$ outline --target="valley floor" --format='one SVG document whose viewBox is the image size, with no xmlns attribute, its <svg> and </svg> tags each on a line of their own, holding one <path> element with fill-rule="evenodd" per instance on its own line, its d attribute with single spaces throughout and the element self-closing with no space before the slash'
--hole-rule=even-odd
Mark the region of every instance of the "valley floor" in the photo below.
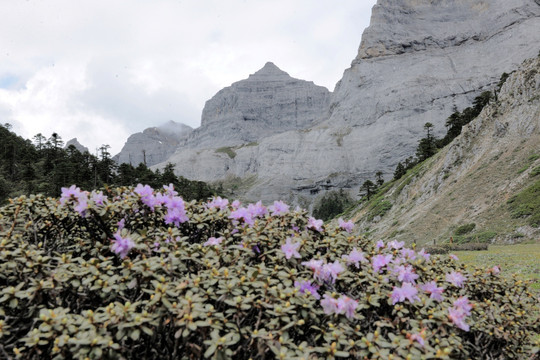
<svg viewBox="0 0 540 360">
<path fill-rule="evenodd" d="M 462 262 L 474 266 L 491 267 L 497 265 L 501 268 L 501 274 L 510 277 L 515 274 L 521 279 L 533 281 L 530 288 L 540 294 L 540 242 L 533 244 L 501 245 L 490 245 L 488 251 L 459 251 L 455 253 Z"/>
</svg>

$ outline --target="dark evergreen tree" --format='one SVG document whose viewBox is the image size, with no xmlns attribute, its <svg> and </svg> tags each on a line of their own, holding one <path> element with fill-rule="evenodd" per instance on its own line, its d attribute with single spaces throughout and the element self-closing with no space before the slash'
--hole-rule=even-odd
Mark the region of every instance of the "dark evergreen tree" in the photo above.
<svg viewBox="0 0 540 360">
<path fill-rule="evenodd" d="M 376 188 L 375 184 L 370 180 L 366 180 L 362 185 L 361 190 L 363 190 L 364 194 L 364 196 L 366 196 L 368 200 L 370 199 Z"/>
<path fill-rule="evenodd" d="M 394 172 L 393 178 L 396 180 L 400 179 L 401 177 L 405 175 L 406 171 L 405 166 L 400 162 L 399 161 Z"/>
<path fill-rule="evenodd" d="M 338 191 L 332 191 L 328 192 L 314 205 L 313 214 L 314 217 L 326 221 L 331 219 L 342 213 L 345 209 L 353 203 L 352 199 L 342 188 Z"/>
<path fill-rule="evenodd" d="M 383 175 L 382 171 L 378 171 L 375 173 L 376 179 L 376 183 L 378 187 L 382 186 L 384 183 Z"/>
<path fill-rule="evenodd" d="M 431 132 L 434 126 L 429 122 L 424 125 L 424 129 L 426 130 L 426 137 L 422 138 L 419 142 L 419 144 L 416 151 L 416 155 L 420 162 L 432 156 L 436 153 L 437 149 L 435 139 Z"/>
</svg>

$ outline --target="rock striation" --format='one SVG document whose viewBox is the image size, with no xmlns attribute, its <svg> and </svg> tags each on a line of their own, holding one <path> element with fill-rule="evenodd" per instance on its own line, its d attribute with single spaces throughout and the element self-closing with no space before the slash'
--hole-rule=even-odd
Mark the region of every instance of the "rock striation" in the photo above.
<svg viewBox="0 0 540 360">
<path fill-rule="evenodd" d="M 176 148 L 181 142 L 194 129 L 184 124 L 170 121 L 160 126 L 148 128 L 142 132 L 131 135 L 123 147 L 120 153 L 112 157 L 118 164 L 127 163 L 136 166 L 141 163 L 145 163 L 148 166 L 155 165 L 168 159 L 174 152 Z"/>
<path fill-rule="evenodd" d="M 471 105 L 475 96 L 496 86 L 502 73 L 512 71 L 525 59 L 535 57 L 540 49 L 540 0 L 534 0 L 405 0 L 379 0 L 374 7 L 370 25 L 364 32 L 358 54 L 337 85 L 328 104 L 320 108 L 320 119 L 314 114 L 311 126 L 298 130 L 294 129 L 272 135 L 270 131 L 253 146 L 240 146 L 234 141 L 224 140 L 217 124 L 239 131 L 238 142 L 252 141 L 252 134 L 242 139 L 240 133 L 253 134 L 249 126 L 252 112 L 246 110 L 239 94 L 253 96 L 240 82 L 227 89 L 208 102 L 203 115 L 204 123 L 168 161 L 175 162 L 178 173 L 192 179 L 214 181 L 230 178 L 254 179 L 243 195 L 249 200 L 263 200 L 312 198 L 322 192 L 334 188 L 348 188 L 355 193 L 364 181 L 380 171 L 390 178 L 398 162 L 413 154 L 426 122 L 434 123 L 437 136 L 445 132 L 445 119 L 453 112 Z M 264 118 L 275 118 L 274 110 L 283 104 L 292 104 L 284 99 L 276 104 L 276 93 L 267 106 L 261 101 Z M 234 153 L 217 151 L 219 146 L 233 146 Z M 254 74 L 250 79 L 262 85 L 265 77 Z M 286 113 L 291 113 L 294 107 L 290 105 Z M 273 73 L 278 71 L 268 66 Z"/>
<path fill-rule="evenodd" d="M 328 109 L 330 98 L 330 92 L 326 88 L 310 82 L 293 78 L 269 61 L 258 71 L 251 75 L 246 79 L 234 83 L 230 86 L 221 90 L 206 103 L 202 113 L 201 126 L 192 132 L 181 147 L 195 149 L 230 146 L 254 142 L 266 137 L 291 130 L 301 130 L 311 126 L 323 117 Z"/>
<path fill-rule="evenodd" d="M 82 153 L 89 152 L 88 148 L 82 145 L 77 139 L 78 138 L 74 138 L 65 143 L 65 149 L 72 145 L 79 151 Z"/>
</svg>

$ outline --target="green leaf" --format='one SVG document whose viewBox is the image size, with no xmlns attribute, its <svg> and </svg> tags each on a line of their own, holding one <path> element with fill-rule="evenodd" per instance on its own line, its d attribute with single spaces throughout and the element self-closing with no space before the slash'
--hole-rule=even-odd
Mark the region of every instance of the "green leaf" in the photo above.
<svg viewBox="0 0 540 360">
<path fill-rule="evenodd" d="M 142 326 L 141 328 L 144 333 L 150 336 L 153 336 L 153 330 L 145 326 Z"/>
<path fill-rule="evenodd" d="M 207 349 L 205 352 L 203 356 L 206 358 L 208 358 L 214 354 L 217 348 L 217 345 L 215 344 L 211 344 Z"/>
<path fill-rule="evenodd" d="M 130 338 L 134 340 L 135 341 L 137 341 L 139 339 L 140 335 L 140 330 L 138 329 L 134 329 L 130 334 Z"/>
</svg>

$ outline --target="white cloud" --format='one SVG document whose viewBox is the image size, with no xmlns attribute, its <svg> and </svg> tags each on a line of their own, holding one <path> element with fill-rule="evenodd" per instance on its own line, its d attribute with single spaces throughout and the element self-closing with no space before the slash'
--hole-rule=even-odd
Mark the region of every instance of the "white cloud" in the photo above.
<svg viewBox="0 0 540 360">
<path fill-rule="evenodd" d="M 92 149 L 103 144 L 110 144 L 112 153 L 118 152 L 130 134 L 169 120 L 181 121 L 191 126 L 198 126 L 204 102 L 222 88 L 244 78 L 261 68 L 266 61 L 272 61 L 292 76 L 312 81 L 332 89 L 355 56 L 363 28 L 368 25 L 370 10 L 376 0 L 294 0 L 206 0 L 192 1 L 160 0 L 154 1 L 132 0 L 67 0 L 29 1 L 8 0 L 0 3 L 0 13 L 4 15 L 0 27 L 0 109 L 1 123 L 10 122 L 21 135 L 29 138 L 39 132 L 47 136 L 57 131 L 66 141 L 73 137 Z"/>
</svg>

